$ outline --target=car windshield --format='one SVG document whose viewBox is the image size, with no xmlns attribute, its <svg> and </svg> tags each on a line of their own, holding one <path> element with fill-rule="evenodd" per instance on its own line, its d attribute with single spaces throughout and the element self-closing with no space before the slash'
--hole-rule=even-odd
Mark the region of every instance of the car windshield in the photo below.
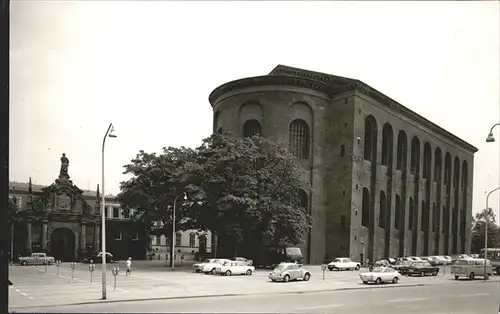
<svg viewBox="0 0 500 314">
<path fill-rule="evenodd" d="M 341 260 L 337 258 L 336 259 L 335 258 L 333 262 L 337 263 L 340 262 L 341 262 Z"/>
<path fill-rule="evenodd" d="M 284 264 L 280 264 L 274 268 L 276 269 L 274 270 L 277 270 L 282 271 L 286 269 L 286 265 Z"/>
<path fill-rule="evenodd" d="M 408 265 L 411 263 L 408 261 L 401 261 L 397 262 L 397 265 Z"/>
<path fill-rule="evenodd" d="M 372 272 L 383 272 L 384 270 L 385 269 L 381 267 L 377 267 L 373 269 Z"/>
<path fill-rule="evenodd" d="M 300 248 L 292 247 L 288 247 L 290 248 L 286 248 L 286 254 L 289 255 L 298 256 L 302 256 L 302 254 Z"/>
</svg>

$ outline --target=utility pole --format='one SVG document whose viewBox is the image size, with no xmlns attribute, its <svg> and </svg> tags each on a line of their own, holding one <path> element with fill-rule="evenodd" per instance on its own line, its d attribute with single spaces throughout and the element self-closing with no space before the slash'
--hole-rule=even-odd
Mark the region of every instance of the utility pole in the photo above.
<svg viewBox="0 0 500 314">
<path fill-rule="evenodd" d="M 9 203 L 8 193 L 9 193 L 8 179 L 9 175 L 9 79 L 9 45 L 10 23 L 9 17 L 10 11 L 10 1 L 6 0 L 0 1 L 0 39 L 3 44 L 0 44 L 0 64 L 3 70 L 0 75 L 0 133 L 3 138 L 0 141 L 1 145 L 0 150 L 2 152 L 0 162 L 0 244 L 0 313 L 8 313 L 8 303 L 9 299 L 8 295 L 9 275 L 9 249 L 10 237 L 8 215 L 7 215 Z"/>
</svg>

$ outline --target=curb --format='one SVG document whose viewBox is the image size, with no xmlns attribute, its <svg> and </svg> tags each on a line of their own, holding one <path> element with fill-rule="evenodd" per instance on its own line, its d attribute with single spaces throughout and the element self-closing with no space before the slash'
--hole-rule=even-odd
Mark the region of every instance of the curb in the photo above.
<svg viewBox="0 0 500 314">
<path fill-rule="evenodd" d="M 402 288 L 417 287 L 428 286 L 425 284 L 397 284 L 399 285 L 394 285 L 366 287 L 367 286 L 359 287 L 353 287 L 329 289 L 320 289 L 304 291 L 273 292 L 268 292 L 264 293 L 260 292 L 256 293 L 241 293 L 209 295 L 195 295 L 185 296 L 163 297 L 141 298 L 114 300 L 101 300 L 77 302 L 72 303 L 48 305 L 16 307 L 10 310 L 13 314 L 17 310 L 33 308 L 37 309 L 40 308 L 63 307 L 71 306 L 96 304 L 105 303 L 139 302 L 151 301 L 172 300 L 177 300 L 199 298 L 235 297 L 244 296 L 272 295 L 303 294 L 323 292 L 345 291 L 381 289 Z"/>
</svg>

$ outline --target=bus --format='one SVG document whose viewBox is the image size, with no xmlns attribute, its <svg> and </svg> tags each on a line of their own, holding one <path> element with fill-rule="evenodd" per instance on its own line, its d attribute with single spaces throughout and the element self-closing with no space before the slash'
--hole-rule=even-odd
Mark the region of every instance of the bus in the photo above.
<svg viewBox="0 0 500 314">
<path fill-rule="evenodd" d="M 488 248 L 487 251 L 487 259 L 491 261 L 492 266 L 495 271 L 497 275 L 500 275 L 500 248 Z M 480 253 L 479 257 L 484 259 L 485 255 L 485 249 L 483 248 Z"/>
</svg>

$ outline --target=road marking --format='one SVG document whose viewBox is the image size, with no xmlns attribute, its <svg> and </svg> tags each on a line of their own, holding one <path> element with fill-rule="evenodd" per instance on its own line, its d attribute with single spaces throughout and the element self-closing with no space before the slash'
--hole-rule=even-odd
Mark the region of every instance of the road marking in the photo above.
<svg viewBox="0 0 500 314">
<path fill-rule="evenodd" d="M 344 305 L 342 304 L 333 304 L 329 305 L 319 305 L 315 306 L 301 307 L 295 309 L 297 310 L 309 310 L 325 308 L 338 307 L 340 307 Z"/>
<path fill-rule="evenodd" d="M 23 292 L 22 291 L 21 295 L 26 296 L 27 296 L 27 294 Z"/>
<path fill-rule="evenodd" d="M 20 290 L 19 289 L 15 289 L 16 292 L 20 292 Z"/>
<path fill-rule="evenodd" d="M 34 300 L 34 298 L 33 297 L 29 297 L 30 300 Z"/>
<path fill-rule="evenodd" d="M 460 297 L 469 297 L 484 296 L 488 296 L 492 294 L 488 293 L 479 293 L 477 294 L 470 294 L 460 295 Z"/>
<path fill-rule="evenodd" d="M 387 302 L 391 303 L 402 302 L 406 302 L 419 301 L 428 300 L 428 298 L 410 298 L 406 299 L 398 299 L 388 300 Z"/>
</svg>

